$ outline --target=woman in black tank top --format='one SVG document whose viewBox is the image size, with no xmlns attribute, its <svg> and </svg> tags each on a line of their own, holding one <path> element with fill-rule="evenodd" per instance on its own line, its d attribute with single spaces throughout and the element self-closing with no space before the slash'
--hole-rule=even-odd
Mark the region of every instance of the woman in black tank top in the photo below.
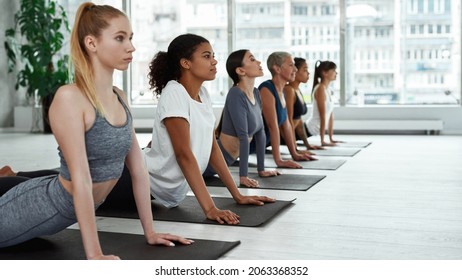
<svg viewBox="0 0 462 280">
<path fill-rule="evenodd" d="M 284 89 L 288 112 L 288 117 L 291 123 L 294 130 L 294 138 L 295 140 L 299 139 L 303 141 L 306 150 L 301 152 L 312 154 L 309 150 L 322 149 L 322 147 L 311 145 L 309 144 L 308 139 L 309 135 L 307 133 L 302 116 L 307 113 L 307 106 L 303 98 L 303 96 L 299 87 L 301 83 L 305 83 L 308 81 L 309 77 L 308 65 L 305 59 L 297 57 L 293 59 L 297 68 L 295 80 L 287 84 Z"/>
</svg>

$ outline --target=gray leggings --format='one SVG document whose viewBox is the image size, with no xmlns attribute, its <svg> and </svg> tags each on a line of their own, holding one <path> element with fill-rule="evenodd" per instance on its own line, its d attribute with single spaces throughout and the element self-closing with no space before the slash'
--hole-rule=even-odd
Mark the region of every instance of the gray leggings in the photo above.
<svg viewBox="0 0 462 280">
<path fill-rule="evenodd" d="M 236 159 L 231 156 L 223 147 L 220 140 L 218 139 L 217 138 L 217 143 L 222 153 L 226 163 L 228 167 L 232 165 L 235 161 L 236 163 Z M 210 166 L 212 165 L 208 165 L 206 169 L 202 175 L 205 178 L 214 176 L 216 173 L 216 171 Z"/>
<path fill-rule="evenodd" d="M 54 234 L 63 230 L 77 221 L 76 219 L 72 196 L 66 191 L 60 183 L 56 174 L 50 176 L 34 178 L 21 183 L 17 185 L 0 197 L 0 248 L 15 245 L 31 239 L 37 237 Z"/>
</svg>

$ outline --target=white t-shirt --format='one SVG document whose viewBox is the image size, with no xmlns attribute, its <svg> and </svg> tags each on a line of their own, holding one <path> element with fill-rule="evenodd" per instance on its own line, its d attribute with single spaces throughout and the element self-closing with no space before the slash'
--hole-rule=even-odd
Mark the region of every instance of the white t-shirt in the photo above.
<svg viewBox="0 0 462 280">
<path fill-rule="evenodd" d="M 320 128 L 321 120 L 316 97 L 317 90 L 321 84 L 319 84 L 315 87 L 313 96 L 314 96 L 313 100 L 313 104 L 310 116 L 307 121 L 306 124 L 309 133 L 313 136 L 320 135 Z M 326 88 L 325 95 L 326 95 L 325 102 L 325 123 L 326 121 L 325 128 L 327 129 L 330 117 L 332 112 L 334 108 L 334 104 L 332 100 L 332 92 L 330 88 Z"/>
<path fill-rule="evenodd" d="M 205 170 L 208 164 L 211 152 L 213 138 L 215 119 L 209 94 L 205 88 L 201 87 L 199 95 L 202 102 L 198 102 L 191 98 L 184 87 L 176 81 L 170 81 L 162 91 L 157 108 L 155 112 L 151 148 L 144 149 L 144 154 L 146 165 L 150 175 L 150 184 L 152 196 L 166 207 L 176 207 L 185 197 L 190 188 L 177 162 L 174 152 L 173 147 L 163 120 L 170 117 L 177 117 L 184 118 L 189 124 L 190 142 L 191 148 L 202 174 Z"/>
</svg>

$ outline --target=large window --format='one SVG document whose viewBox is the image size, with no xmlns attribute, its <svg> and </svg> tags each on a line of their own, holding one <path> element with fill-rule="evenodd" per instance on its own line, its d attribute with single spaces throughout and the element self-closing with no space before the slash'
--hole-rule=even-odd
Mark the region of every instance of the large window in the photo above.
<svg viewBox="0 0 462 280">
<path fill-rule="evenodd" d="M 130 69 L 124 76 L 119 72 L 115 80 L 130 93 L 132 105 L 152 105 L 157 101 L 148 86 L 147 78 L 148 64 L 157 51 L 165 51 L 173 38 L 182 33 L 195 33 L 206 37 L 211 43 L 218 61 L 218 78 L 205 84 L 215 103 L 223 103 L 230 84 L 225 68 L 226 59 L 229 52 L 241 48 L 250 49 L 264 65 L 265 75 L 256 84 L 271 77 L 266 67 L 266 59 L 272 51 L 287 50 L 297 57 L 305 57 L 308 61 L 312 78 L 314 74 L 314 65 L 317 60 L 331 60 L 338 65 L 338 80 L 332 84 L 336 99 L 344 101 L 345 106 L 410 105 L 460 104 L 461 90 L 461 0 L 250 0 L 181 0 L 177 1 L 161 0 L 152 1 L 130 0 L 96 1 L 96 3 L 107 3 L 126 10 L 130 17 L 134 32 L 135 56 Z M 68 6 L 70 17 L 81 1 L 73 0 L 61 1 Z M 306 98 L 310 102 L 312 79 L 302 89 Z"/>
<path fill-rule="evenodd" d="M 409 105 L 442 104 L 457 104 L 460 93 L 461 62 L 460 51 L 461 47 L 460 18 L 460 1 L 444 0 L 418 0 L 396 1 L 378 0 L 372 1 L 348 0 L 346 11 L 346 64 L 349 71 L 346 75 L 345 92 L 348 105 L 400 104 Z"/>
<path fill-rule="evenodd" d="M 60 0 L 60 3 L 64 8 L 66 10 L 70 25 L 72 29 L 74 23 L 75 17 L 76 12 L 81 3 L 86 1 L 72 0 Z M 123 11 L 123 0 L 99 0 L 91 2 L 102 5 L 110 5 L 119 9 Z M 113 78 L 114 80 L 114 85 L 120 88 L 126 88 L 126 83 L 124 83 L 124 73 L 120 71 L 116 71 Z M 70 50 L 70 46 L 67 45 L 67 49 Z"/>
<path fill-rule="evenodd" d="M 227 0 L 213 0 L 147 1 L 131 0 L 131 23 L 135 34 L 133 42 L 136 48 L 130 74 L 131 80 L 131 99 L 133 105 L 153 104 L 157 102 L 153 93 L 149 88 L 147 77 L 149 64 L 151 60 L 158 51 L 166 51 L 170 42 L 177 36 L 184 33 L 193 33 L 203 36 L 209 40 L 215 52 L 215 56 L 218 61 L 218 71 L 216 79 L 210 82 L 206 82 L 205 85 L 210 93 L 214 102 L 223 103 L 228 85 L 228 80 L 224 64 L 228 55 L 227 38 Z"/>
</svg>

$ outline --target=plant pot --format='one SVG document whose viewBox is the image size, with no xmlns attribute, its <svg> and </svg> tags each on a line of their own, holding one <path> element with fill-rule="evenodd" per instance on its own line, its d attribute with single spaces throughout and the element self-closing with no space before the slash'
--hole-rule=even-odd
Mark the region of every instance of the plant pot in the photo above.
<svg viewBox="0 0 462 280">
<path fill-rule="evenodd" d="M 18 132 L 43 132 L 42 112 L 42 108 L 34 106 L 14 106 L 14 130 Z"/>
</svg>

